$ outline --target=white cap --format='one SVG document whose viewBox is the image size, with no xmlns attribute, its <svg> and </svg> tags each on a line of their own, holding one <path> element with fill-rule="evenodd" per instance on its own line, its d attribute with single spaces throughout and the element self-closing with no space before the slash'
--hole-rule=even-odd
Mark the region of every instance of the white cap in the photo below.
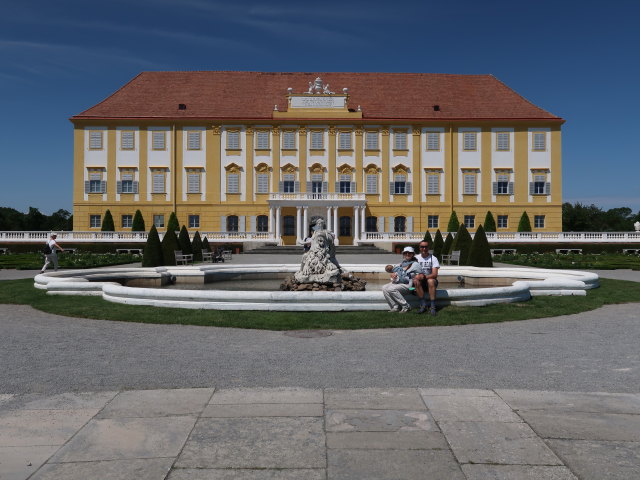
<svg viewBox="0 0 640 480">
<path fill-rule="evenodd" d="M 414 248 L 410 246 L 408 246 L 404 248 L 403 253 L 407 252 L 414 253 L 415 253 Z"/>
</svg>

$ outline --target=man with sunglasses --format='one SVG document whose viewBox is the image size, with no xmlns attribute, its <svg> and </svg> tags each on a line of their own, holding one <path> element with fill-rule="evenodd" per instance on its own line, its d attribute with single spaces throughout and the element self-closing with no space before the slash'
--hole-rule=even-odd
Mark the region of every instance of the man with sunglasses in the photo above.
<svg viewBox="0 0 640 480">
<path fill-rule="evenodd" d="M 437 277 L 440 266 L 438 259 L 429 252 L 429 242 L 423 240 L 419 245 L 420 254 L 415 257 L 421 267 L 422 272 L 414 277 L 414 285 L 416 289 L 416 293 L 420 299 L 420 307 L 418 311 L 419 315 L 429 310 L 431 315 L 435 316 L 437 314 L 436 305 L 436 294 L 438 283 Z M 428 291 L 430 303 L 427 307 L 426 295 Z"/>
</svg>

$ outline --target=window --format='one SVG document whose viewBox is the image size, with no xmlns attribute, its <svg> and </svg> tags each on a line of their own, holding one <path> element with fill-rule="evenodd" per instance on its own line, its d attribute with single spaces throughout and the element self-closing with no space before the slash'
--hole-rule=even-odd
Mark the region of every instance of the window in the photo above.
<svg viewBox="0 0 640 480">
<path fill-rule="evenodd" d="M 295 136 L 295 132 L 293 131 L 284 131 L 282 136 L 283 148 L 287 150 L 291 150 L 296 148 Z"/>
<path fill-rule="evenodd" d="M 257 176 L 256 184 L 257 186 L 256 193 L 269 193 L 269 174 L 265 173 L 258 173 Z"/>
<path fill-rule="evenodd" d="M 133 220 L 133 216 L 131 215 L 122 215 L 121 220 L 121 224 L 122 228 L 131 228 L 132 226 Z"/>
<path fill-rule="evenodd" d="M 323 193 L 323 175 L 321 174 L 315 173 L 317 174 L 311 174 L 310 191 L 311 193 L 316 194 Z"/>
<path fill-rule="evenodd" d="M 103 150 L 103 131 L 99 130 L 89 130 L 89 150 Z"/>
<path fill-rule="evenodd" d="M 269 131 L 260 130 L 256 132 L 256 149 L 269 149 Z"/>
<path fill-rule="evenodd" d="M 338 134 L 338 148 L 341 149 L 351 149 L 351 132 L 344 131 L 340 131 Z"/>
<path fill-rule="evenodd" d="M 339 220 L 339 235 L 342 236 L 351 236 L 351 217 L 347 216 L 341 216 Z"/>
<path fill-rule="evenodd" d="M 464 194 L 468 194 L 472 195 L 476 194 L 476 175 L 472 173 L 468 173 L 463 175 L 464 185 Z"/>
<path fill-rule="evenodd" d="M 500 228 L 508 228 L 508 216 L 506 215 L 498 215 L 497 218 L 497 227 Z"/>
<path fill-rule="evenodd" d="M 227 131 L 227 149 L 236 150 L 240 149 L 240 132 L 236 130 L 237 131 Z"/>
<path fill-rule="evenodd" d="M 431 173 L 427 175 L 427 194 L 439 194 L 439 183 L 440 177 L 439 179 L 439 174 L 433 173 Z"/>
<path fill-rule="evenodd" d="M 313 149 L 324 149 L 323 145 L 324 133 L 321 131 L 312 131 L 311 134 L 311 144 L 310 148 Z"/>
<path fill-rule="evenodd" d="M 187 175 L 187 193 L 200 193 L 200 173 L 196 172 L 189 172 Z"/>
<path fill-rule="evenodd" d="M 227 225 L 226 226 L 226 231 L 229 232 L 238 232 L 239 228 L 239 221 L 238 216 L 234 215 L 232 215 L 227 217 L 226 221 Z"/>
<path fill-rule="evenodd" d="M 496 151 L 510 151 L 510 132 L 496 132 Z"/>
<path fill-rule="evenodd" d="M 404 194 L 408 193 L 407 190 L 407 185 L 406 176 L 402 174 L 396 174 L 394 177 L 393 187 L 391 190 L 393 194 Z"/>
<path fill-rule="evenodd" d="M 101 226 L 101 215 L 90 215 L 90 228 L 100 228 Z"/>
<path fill-rule="evenodd" d="M 152 131 L 152 150 L 166 150 L 166 131 Z"/>
<path fill-rule="evenodd" d="M 439 151 L 440 149 L 440 133 L 438 132 L 427 132 L 427 150 L 430 151 Z"/>
<path fill-rule="evenodd" d="M 470 228 L 474 228 L 475 226 L 475 216 L 473 215 L 464 215 L 464 224 L 467 229 Z"/>
<path fill-rule="evenodd" d="M 120 146 L 121 150 L 135 150 L 135 132 L 132 130 L 122 130 L 120 136 L 121 140 L 121 144 Z"/>
<path fill-rule="evenodd" d="M 509 182 L 510 176 L 509 174 L 500 174 L 496 176 L 497 181 L 494 185 L 494 194 L 497 195 L 513 194 L 513 183 Z"/>
<path fill-rule="evenodd" d="M 292 216 L 284 216 L 283 221 L 284 219 L 284 222 L 283 235 L 288 236 L 294 236 L 295 234 L 295 218 Z"/>
<path fill-rule="evenodd" d="M 439 226 L 439 216 L 437 215 L 428 215 L 428 228 L 438 228 Z"/>
<path fill-rule="evenodd" d="M 369 194 L 377 194 L 378 192 L 378 175 L 376 174 L 367 174 L 366 177 L 366 193 Z"/>
<path fill-rule="evenodd" d="M 368 232 L 376 232 L 378 231 L 377 224 L 378 219 L 374 216 L 367 216 L 365 220 L 365 231 Z"/>
<path fill-rule="evenodd" d="M 102 173 L 93 171 L 89 173 L 89 180 L 85 184 L 85 193 L 106 193 L 106 181 L 102 181 Z"/>
<path fill-rule="evenodd" d="M 285 193 L 295 193 L 295 175 L 293 174 L 284 174 L 283 176 L 282 187 L 282 192 Z"/>
<path fill-rule="evenodd" d="M 339 186 L 338 184 L 339 190 L 338 188 L 339 193 L 353 193 L 351 187 L 352 187 L 351 176 L 350 174 L 342 174 L 340 175 Z"/>
<path fill-rule="evenodd" d="M 477 132 L 463 132 L 463 150 L 468 151 L 475 151 L 477 148 Z"/>
<path fill-rule="evenodd" d="M 230 194 L 235 194 L 240 193 L 239 186 L 239 180 L 240 174 L 238 173 L 228 173 L 227 176 L 227 193 Z"/>
<path fill-rule="evenodd" d="M 165 226 L 164 219 L 164 215 L 159 215 L 155 214 L 157 215 L 153 215 L 153 223 L 156 228 L 164 228 Z"/>
<path fill-rule="evenodd" d="M 257 220 L 256 226 L 257 232 L 268 232 L 268 216 L 264 215 L 259 215 L 256 220 Z"/>
<path fill-rule="evenodd" d="M 545 216 L 543 215 L 535 215 L 534 218 L 534 228 L 544 228 L 545 226 Z"/>
<path fill-rule="evenodd" d="M 201 150 L 201 131 L 194 131 L 190 130 L 192 131 L 187 131 L 187 150 Z"/>
<path fill-rule="evenodd" d="M 117 184 L 117 193 L 121 194 L 134 193 L 138 193 L 138 182 L 134 181 L 134 173 L 130 172 L 121 172 L 121 180 Z"/>
<path fill-rule="evenodd" d="M 406 230 L 406 217 L 402 216 L 399 216 L 394 218 L 394 232 L 399 232 L 397 233 L 405 232 Z"/>
<path fill-rule="evenodd" d="M 545 151 L 546 149 L 546 133 L 544 132 L 533 132 L 532 137 L 533 137 L 532 142 L 532 149 L 535 151 Z"/>
<path fill-rule="evenodd" d="M 153 171 L 152 176 L 152 193 L 165 193 L 165 171 Z"/>
<path fill-rule="evenodd" d="M 377 150 L 379 149 L 378 138 L 378 132 L 374 131 L 367 131 L 365 135 L 365 143 L 366 141 L 365 148 L 368 150 Z"/>
<path fill-rule="evenodd" d="M 189 214 L 188 219 L 189 228 L 199 228 L 200 226 L 200 216 L 198 215 L 190 215 Z"/>
<path fill-rule="evenodd" d="M 533 176 L 533 182 L 530 183 L 530 194 L 535 195 L 548 195 L 550 192 L 550 183 L 546 182 L 546 175 L 542 174 L 542 175 L 538 174 Z"/>
<path fill-rule="evenodd" d="M 407 150 L 407 133 L 402 131 L 399 131 L 394 133 L 394 149 L 397 150 Z"/>
</svg>

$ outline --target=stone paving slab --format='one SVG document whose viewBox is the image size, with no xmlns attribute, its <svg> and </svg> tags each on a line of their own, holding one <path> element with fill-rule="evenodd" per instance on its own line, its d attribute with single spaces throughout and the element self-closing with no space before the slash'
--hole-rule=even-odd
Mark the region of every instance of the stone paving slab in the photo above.
<svg viewBox="0 0 640 480">
<path fill-rule="evenodd" d="M 450 397 L 452 396 L 429 396 L 423 395 L 424 401 L 436 421 L 466 421 L 489 422 L 493 421 L 500 422 L 522 422 L 521 418 L 516 414 L 512 410 L 504 401 L 496 396 L 491 397 L 485 396 L 480 397 L 472 396 Z"/>
<path fill-rule="evenodd" d="M 588 480 L 621 480 L 640 479 L 640 444 L 628 442 L 605 442 L 582 440 L 549 440 L 548 444 L 581 479 Z"/>
<path fill-rule="evenodd" d="M 222 389 L 216 390 L 209 404 L 251 404 L 282 403 L 286 404 L 297 403 L 323 403 L 323 392 L 319 389 L 293 388 L 244 388 L 240 389 Z"/>
<path fill-rule="evenodd" d="M 326 480 L 326 469 L 282 469 L 274 470 L 264 469 L 258 470 L 236 469 L 231 470 L 211 469 L 174 469 L 169 476 L 167 480 Z"/>
<path fill-rule="evenodd" d="M 304 404 L 300 403 L 292 404 L 278 404 L 270 403 L 268 404 L 249 404 L 233 405 L 227 404 L 213 405 L 209 405 L 203 410 L 202 417 L 322 417 L 324 414 L 324 409 L 322 404 Z"/>
<path fill-rule="evenodd" d="M 614 414 L 602 413 L 566 412 L 532 411 L 520 411 L 520 415 L 541 437 L 546 438 L 623 441 L 640 442 L 640 415 Z"/>
<path fill-rule="evenodd" d="M 496 393 L 492 390 L 478 389 L 466 389 L 462 388 L 458 389 L 436 388 L 419 388 L 418 391 L 423 396 L 446 396 L 465 397 L 469 396 L 476 397 L 495 397 Z"/>
<path fill-rule="evenodd" d="M 94 392 L 66 393 L 53 395 L 35 394 L 20 395 L 4 406 L 9 409 L 36 410 L 66 410 L 89 409 L 101 409 L 116 396 L 118 392 L 108 391 L 102 392 Z"/>
<path fill-rule="evenodd" d="M 196 414 L 200 414 L 212 396 L 214 389 L 186 389 L 163 391 L 154 390 L 138 391 L 127 391 L 119 393 L 99 414 L 98 418 L 131 417 L 151 417 Z"/>
<path fill-rule="evenodd" d="M 568 468 L 557 466 L 539 466 L 517 465 L 476 465 L 466 464 L 461 467 L 468 480 L 578 480 L 576 476 L 572 474 Z"/>
<path fill-rule="evenodd" d="M 151 459 L 139 459 L 104 461 L 98 461 L 74 463 L 48 464 L 29 480 L 86 480 L 90 479 L 119 480 L 156 480 L 165 478 L 171 467 L 174 458 L 153 458 Z"/>
<path fill-rule="evenodd" d="M 328 449 L 358 449 L 379 450 L 383 449 L 404 450 L 449 449 L 448 444 L 443 434 L 437 431 L 403 431 L 401 432 L 353 432 L 335 433 L 327 432 L 326 437 L 326 444 Z"/>
<path fill-rule="evenodd" d="M 421 410 L 426 409 L 423 401 L 416 389 L 399 388 L 391 389 L 361 388 L 356 389 L 325 389 L 325 403 L 327 408 L 336 409 L 381 409 L 404 410 Z"/>
<path fill-rule="evenodd" d="M 381 432 L 414 431 L 420 430 L 427 431 L 439 431 L 438 427 L 429 413 L 425 411 L 383 410 L 327 410 L 326 417 L 326 432 Z"/>
<path fill-rule="evenodd" d="M 529 391 L 523 390 L 497 390 L 496 393 L 515 410 L 542 410 L 592 412 L 615 413 L 640 414 L 640 394 L 563 392 Z"/>
<path fill-rule="evenodd" d="M 4 480 L 17 479 L 26 479 L 35 472 L 58 450 L 59 446 L 54 445 L 52 446 L 30 446 L 8 447 L 0 447 L 0 479 Z"/>
</svg>

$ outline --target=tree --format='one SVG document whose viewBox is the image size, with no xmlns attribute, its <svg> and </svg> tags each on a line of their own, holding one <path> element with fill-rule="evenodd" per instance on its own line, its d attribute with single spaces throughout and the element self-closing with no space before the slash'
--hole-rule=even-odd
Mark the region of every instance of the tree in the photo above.
<svg viewBox="0 0 640 480">
<path fill-rule="evenodd" d="M 431 248 L 432 247 L 433 249 L 433 239 L 429 231 L 427 230 L 426 232 L 423 240 L 428 242 Z"/>
<path fill-rule="evenodd" d="M 181 229 L 178 237 L 180 248 L 185 255 L 189 254 L 193 254 L 193 250 L 189 236 L 186 226 L 183 225 Z"/>
<path fill-rule="evenodd" d="M 25 215 L 22 213 L 12 208 L 6 207 L 0 207 L 0 230 L 5 231 L 25 231 Z"/>
<path fill-rule="evenodd" d="M 202 255 L 203 243 L 202 243 L 200 235 L 198 231 L 196 231 L 192 242 L 192 249 L 194 257 L 194 261 L 201 261 L 203 260 Z"/>
<path fill-rule="evenodd" d="M 488 211 L 485 218 L 483 226 L 485 232 L 496 232 L 496 225 L 495 220 L 491 212 L 492 211 Z"/>
<path fill-rule="evenodd" d="M 146 231 L 144 219 L 140 210 L 139 209 L 135 211 L 134 217 L 132 223 L 132 231 L 141 232 L 142 232 Z"/>
<path fill-rule="evenodd" d="M 448 232 L 457 232 L 460 224 L 456 213 L 454 209 L 451 214 L 448 224 Z"/>
<path fill-rule="evenodd" d="M 205 236 L 202 242 L 202 246 L 205 251 L 210 252 L 212 251 L 207 238 Z"/>
<path fill-rule="evenodd" d="M 172 212 L 168 221 L 167 227 L 167 231 L 172 230 L 170 231 L 176 232 L 180 230 L 180 228 L 178 220 L 176 215 L 175 212 Z"/>
<path fill-rule="evenodd" d="M 451 253 L 453 243 L 454 239 L 453 234 L 449 232 L 444 242 L 442 250 L 442 255 L 447 255 Z"/>
<path fill-rule="evenodd" d="M 471 247 L 469 252 L 468 265 L 479 267 L 493 267 L 493 266 L 490 248 L 483 226 L 481 224 L 477 229 L 472 242 Z"/>
<path fill-rule="evenodd" d="M 521 217 L 519 222 L 517 231 L 520 232 L 531 232 L 532 230 L 530 221 L 526 211 L 524 211 Z"/>
<path fill-rule="evenodd" d="M 178 239 L 175 234 L 174 230 L 168 229 L 165 233 L 161 243 L 162 247 L 162 251 L 163 265 L 172 266 L 176 264 L 175 257 L 175 251 L 180 249 Z"/>
<path fill-rule="evenodd" d="M 49 224 L 48 217 L 41 213 L 38 209 L 33 207 L 29 207 L 29 210 L 25 218 L 25 226 L 26 230 L 32 231 L 37 230 L 50 230 L 50 226 Z"/>
<path fill-rule="evenodd" d="M 469 253 L 471 246 L 472 242 L 472 238 L 464 224 L 460 224 L 459 228 L 456 234 L 451 250 L 454 251 L 460 251 L 460 265 L 468 265 L 468 261 Z"/>
<path fill-rule="evenodd" d="M 434 249 L 433 255 L 437 257 L 439 261 L 441 260 L 442 256 L 442 252 L 444 245 L 444 241 L 441 233 L 439 229 L 438 229 L 436 233 L 435 238 L 433 244 L 433 251 Z"/>
<path fill-rule="evenodd" d="M 72 230 L 72 225 L 70 226 L 70 220 L 72 217 L 70 212 L 64 209 L 60 209 L 53 213 L 49 218 L 49 226 L 50 230 L 58 230 L 56 231 L 65 230 Z"/>
<path fill-rule="evenodd" d="M 101 231 L 111 232 L 115 231 L 115 228 L 113 219 L 111 213 L 109 209 L 107 209 L 104 218 L 102 222 Z"/>
<path fill-rule="evenodd" d="M 143 252 L 142 267 L 154 267 L 163 265 L 163 256 L 162 247 L 156 227 L 152 226 L 148 235 Z"/>
</svg>

